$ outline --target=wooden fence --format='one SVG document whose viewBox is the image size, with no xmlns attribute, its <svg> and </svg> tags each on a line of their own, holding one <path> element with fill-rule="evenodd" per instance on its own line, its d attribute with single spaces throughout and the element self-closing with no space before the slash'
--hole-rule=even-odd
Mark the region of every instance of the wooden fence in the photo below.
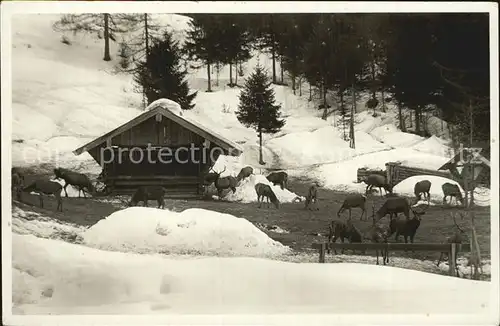
<svg viewBox="0 0 500 326">
<path fill-rule="evenodd" d="M 470 251 L 470 244 L 432 244 L 420 243 L 416 244 L 406 243 L 327 243 L 314 243 L 312 246 L 313 249 L 317 249 L 319 252 L 319 263 L 325 263 L 325 259 L 326 251 L 332 249 L 346 249 L 363 251 L 366 250 L 378 250 L 399 251 L 421 251 L 446 252 L 448 253 L 449 267 L 449 274 L 453 276 L 455 274 L 457 254 L 461 251 Z M 454 256 L 454 260 L 450 258 Z"/>
</svg>

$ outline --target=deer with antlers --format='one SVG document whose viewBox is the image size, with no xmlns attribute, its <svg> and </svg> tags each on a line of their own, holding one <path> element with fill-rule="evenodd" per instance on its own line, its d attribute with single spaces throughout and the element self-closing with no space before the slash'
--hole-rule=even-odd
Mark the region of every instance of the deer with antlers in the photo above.
<svg viewBox="0 0 500 326">
<path fill-rule="evenodd" d="M 457 224 L 455 216 L 453 213 L 450 213 L 453 219 L 454 225 L 456 229 L 454 234 L 451 236 L 446 238 L 446 243 L 450 244 L 453 243 L 460 244 L 464 242 L 467 236 L 464 230 Z M 438 267 L 442 260 L 443 261 L 444 256 L 448 256 L 448 260 L 451 259 L 449 256 L 448 252 L 441 252 L 440 256 L 437 263 Z M 459 276 L 459 272 L 457 264 L 456 266 L 456 270 L 457 276 Z M 464 214 L 460 212 L 461 220 L 465 219 L 464 218 Z M 456 260 L 456 257 L 452 258 Z"/>
<path fill-rule="evenodd" d="M 238 181 L 235 177 L 231 176 L 220 177 L 221 174 L 226 171 L 226 165 L 223 170 L 220 172 L 213 170 L 217 175 L 214 182 L 215 187 L 216 187 L 219 199 L 223 198 L 222 197 L 222 192 L 226 189 L 231 189 L 233 193 L 235 193 L 238 182 Z"/>
</svg>

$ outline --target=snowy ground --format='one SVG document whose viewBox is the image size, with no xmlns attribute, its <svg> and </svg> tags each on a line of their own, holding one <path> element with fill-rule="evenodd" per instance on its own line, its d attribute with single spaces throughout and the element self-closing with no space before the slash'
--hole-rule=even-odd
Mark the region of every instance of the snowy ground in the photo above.
<svg viewBox="0 0 500 326">
<path fill-rule="evenodd" d="M 117 211 L 89 229 L 56 222 L 42 215 L 14 209 L 13 214 L 13 300 L 15 313 L 89 314 L 112 313 L 143 314 L 190 313 L 284 313 L 291 312 L 366 313 L 377 312 L 480 313 L 489 308 L 490 282 L 477 282 L 397 268 L 348 263 L 323 265 L 312 263 L 316 256 L 290 256 L 286 247 L 274 241 L 248 221 L 231 215 L 193 209 L 179 213 L 140 208 Z M 102 61 L 102 40 L 83 34 L 67 35 L 72 45 L 62 44 L 60 35 L 52 30 L 51 24 L 58 16 L 37 15 L 29 17 L 17 16 L 13 18 L 12 81 L 13 98 L 12 151 L 13 165 L 51 169 L 57 165 L 96 175 L 101 171 L 88 154 L 75 157 L 71 151 L 141 113 L 141 97 L 134 92 L 131 77 L 112 73 L 118 47 L 112 42 L 112 63 Z M 351 149 L 331 116 L 326 121 L 319 118 L 321 114 L 306 97 L 295 96 L 287 86 L 274 86 L 277 101 L 282 104 L 287 123 L 281 132 L 273 136 L 265 135 L 263 153 L 267 168 L 284 168 L 292 176 L 308 177 L 331 189 L 362 191 L 364 186 L 355 183 L 357 169 L 362 167 L 383 168 L 387 161 L 399 161 L 413 166 L 436 169 L 451 157 L 447 141 L 437 137 L 446 134 L 436 119 L 432 119 L 433 137 L 428 139 L 399 131 L 394 109 L 373 117 L 370 111 L 359 112 L 356 117 L 356 149 Z M 226 67 L 220 74 L 220 86 L 211 93 L 206 93 L 206 72 L 202 68 L 189 76 L 190 85 L 199 90 L 194 110 L 181 113 L 186 117 L 198 122 L 243 146 L 245 152 L 240 158 L 221 157 L 214 168 L 219 171 L 226 167 L 225 175 L 235 175 L 246 165 L 254 167 L 255 175 L 243 182 L 234 194 L 225 194 L 224 200 L 247 202 L 256 201 L 254 186 L 259 182 L 267 183 L 259 164 L 256 132 L 241 125 L 236 118 L 239 89 L 226 87 L 229 72 Z M 182 40 L 187 18 L 175 15 L 161 16 Z M 247 76 L 257 62 L 269 68 L 269 57 L 260 54 L 244 65 Z M 431 198 L 439 200 L 442 180 L 432 176 Z M 295 200 L 296 194 L 273 187 L 280 201 L 289 202 Z M 395 190 L 405 194 L 413 194 L 413 179 L 400 183 Z M 478 189 L 479 203 L 489 203 L 489 189 Z M 345 256 L 346 261 L 359 262 L 359 258 Z M 74 189 L 68 189 L 70 197 L 77 195 Z M 269 256 L 289 262 L 269 260 Z M 227 257 L 210 257 L 217 253 Z"/>
<path fill-rule="evenodd" d="M 248 221 L 230 215 L 195 209 L 177 213 L 151 208 L 129 208 L 115 213 L 88 229 L 57 223 L 37 214 L 28 214 L 19 209 L 14 210 L 13 257 L 13 296 L 14 312 L 20 314 L 89 314 L 112 313 L 143 314 L 188 313 L 322 313 L 381 313 L 393 311 L 412 313 L 424 311 L 431 313 L 478 313 L 488 308 L 489 282 L 470 281 L 397 268 L 366 265 L 366 260 L 356 256 L 335 256 L 334 260 L 345 262 L 334 264 L 318 264 L 313 261 L 318 257 L 309 255 L 289 255 L 289 249 L 271 239 Z M 403 266 L 412 262 L 407 259 L 393 259 L 394 263 Z M 356 296 L 355 306 L 345 298 Z M 484 265 L 484 271 L 488 272 L 489 265 Z M 31 219 L 33 223 L 19 221 Z M 222 256 L 214 259 L 213 254 Z M 275 260 L 264 259 L 274 256 Z"/>
</svg>

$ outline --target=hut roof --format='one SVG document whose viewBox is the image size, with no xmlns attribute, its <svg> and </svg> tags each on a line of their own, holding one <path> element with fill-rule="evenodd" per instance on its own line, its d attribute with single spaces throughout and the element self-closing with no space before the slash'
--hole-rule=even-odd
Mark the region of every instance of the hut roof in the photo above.
<svg viewBox="0 0 500 326">
<path fill-rule="evenodd" d="M 175 122 L 187 129 L 203 137 L 216 144 L 222 148 L 229 151 L 229 155 L 236 156 L 240 155 L 243 151 L 242 147 L 193 120 L 173 112 L 160 101 L 149 106 L 148 110 L 131 120 L 114 129 L 73 151 L 74 155 L 79 155 L 92 149 L 102 144 L 108 139 L 120 134 L 159 114 L 166 118 Z"/>
<path fill-rule="evenodd" d="M 490 147 L 484 149 L 477 155 L 473 149 L 469 148 L 463 148 L 458 152 L 451 159 L 437 170 L 449 170 L 453 166 L 459 166 L 459 164 L 464 163 L 463 161 L 471 157 L 471 163 L 472 163 L 488 167 L 490 167 Z"/>
</svg>

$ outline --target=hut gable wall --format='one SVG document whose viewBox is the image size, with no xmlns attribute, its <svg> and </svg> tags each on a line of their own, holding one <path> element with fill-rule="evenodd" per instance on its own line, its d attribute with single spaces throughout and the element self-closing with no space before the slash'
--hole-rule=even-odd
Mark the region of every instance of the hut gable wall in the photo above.
<svg viewBox="0 0 500 326">
<path fill-rule="evenodd" d="M 199 135 L 187 129 L 175 122 L 164 117 L 161 117 L 161 121 L 157 121 L 156 117 L 153 117 L 119 134 L 112 138 L 111 144 L 115 146 L 146 146 L 150 144 L 154 146 L 177 146 L 188 145 L 192 143 L 198 145 L 202 144 L 204 139 Z"/>
</svg>

